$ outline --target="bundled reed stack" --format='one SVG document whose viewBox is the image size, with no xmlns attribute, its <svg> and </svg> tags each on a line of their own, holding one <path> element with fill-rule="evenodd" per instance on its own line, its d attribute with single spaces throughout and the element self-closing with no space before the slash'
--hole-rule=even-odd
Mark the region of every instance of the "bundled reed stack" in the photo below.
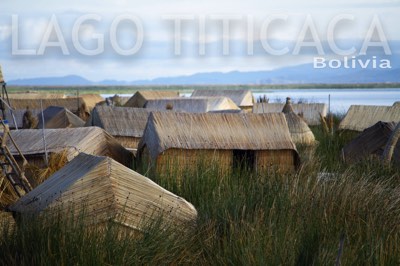
<svg viewBox="0 0 400 266">
<path fill-rule="evenodd" d="M 294 112 L 291 102 L 291 98 L 288 97 L 282 111 L 285 115 L 293 142 L 297 145 L 301 145 L 308 146 L 315 144 L 315 138 L 312 132 L 305 121 Z"/>
</svg>

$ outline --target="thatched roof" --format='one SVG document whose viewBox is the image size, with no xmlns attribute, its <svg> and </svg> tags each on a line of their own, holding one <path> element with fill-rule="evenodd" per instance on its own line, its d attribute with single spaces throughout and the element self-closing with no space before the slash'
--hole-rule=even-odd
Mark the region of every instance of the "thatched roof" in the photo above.
<svg viewBox="0 0 400 266">
<path fill-rule="evenodd" d="M 345 161 L 350 163 L 362 160 L 372 155 L 380 156 L 382 154 L 385 147 L 397 123 L 391 122 L 383 122 L 379 121 L 374 125 L 366 129 L 361 133 L 354 139 L 343 148 L 342 153 Z M 395 152 L 393 158 L 396 161 L 400 162 L 400 141 L 396 147 Z"/>
<path fill-rule="evenodd" d="M 171 148 L 184 149 L 207 149 L 216 150 L 220 149 L 227 150 L 235 149 L 242 150 L 292 150 L 296 151 L 296 147 L 292 141 L 284 114 L 210 114 L 198 114 L 171 112 L 154 112 L 150 116 L 144 133 L 138 148 L 138 151 L 145 146 L 149 149 L 150 155 L 154 160 L 162 152 Z"/>
<path fill-rule="evenodd" d="M 28 106 L 30 110 L 37 109 L 41 109 L 41 102 L 42 100 L 43 109 L 44 109 L 51 106 L 55 106 L 64 107 L 76 114 L 78 110 L 82 105 L 84 103 L 88 106 L 85 101 L 82 97 L 76 98 L 78 97 L 71 97 L 67 98 L 61 98 L 53 99 L 55 98 L 37 99 L 10 99 L 10 103 L 12 108 L 15 109 L 26 109 Z M 84 111 L 89 112 L 88 108 Z"/>
<path fill-rule="evenodd" d="M 327 117 L 327 105 L 320 103 L 309 103 L 293 104 L 292 102 L 292 107 L 294 112 L 299 115 L 302 115 L 303 118 L 308 125 L 320 125 L 320 113 L 323 117 Z M 283 108 L 285 104 L 283 103 L 254 103 L 253 109 L 253 113 L 277 113 L 282 112 Z"/>
<path fill-rule="evenodd" d="M 48 93 L 34 91 L 28 91 L 26 92 L 19 92 L 9 93 L 8 96 L 9 99 L 59 99 L 66 98 L 66 96 L 64 94 Z"/>
<path fill-rule="evenodd" d="M 108 156 L 125 165 L 131 166 L 133 158 L 131 153 L 124 148 L 110 135 L 102 129 L 97 127 L 84 127 L 82 128 L 50 129 L 44 129 L 47 151 L 50 153 L 58 153 L 67 150 L 67 156 L 68 160 L 71 160 L 81 152 L 95 155 Z M 38 129 L 23 129 L 25 130 L 11 131 L 11 135 L 24 156 L 45 154 L 42 130 Z M 14 155 L 18 155 L 18 154 L 13 145 L 10 145 L 10 140 L 7 140 L 7 144 L 10 148 L 11 153 Z"/>
<path fill-rule="evenodd" d="M 198 97 L 192 98 L 178 97 L 180 98 L 158 99 L 154 100 L 150 100 L 146 103 L 145 108 L 152 110 L 163 111 L 170 110 L 180 112 L 201 113 L 205 113 L 213 111 L 230 110 L 240 110 L 240 108 L 230 99 L 226 97 Z"/>
<path fill-rule="evenodd" d="M 148 100 L 160 99 L 178 97 L 179 95 L 180 94 L 176 91 L 161 91 L 145 90 L 141 90 L 143 91 L 138 91 L 128 100 L 124 106 L 127 107 L 132 107 L 143 108 Z"/>
<path fill-rule="evenodd" d="M 195 89 L 192 94 L 191 97 L 227 97 L 231 99 L 237 106 L 242 107 L 249 107 L 253 106 L 254 100 L 251 90 L 229 90 L 219 89 L 211 90 Z"/>
<path fill-rule="evenodd" d="M 367 128 L 372 126 L 380 121 L 385 122 L 400 122 L 400 105 L 395 103 L 393 106 L 377 106 L 355 105 L 351 105 L 346 115 L 341 122 L 339 126 L 339 129 L 345 130 L 362 131 Z"/>
<path fill-rule="evenodd" d="M 44 121 L 44 128 L 69 128 L 82 127 L 86 124 L 83 120 L 71 112 L 67 109 L 63 107 L 50 106 L 43 111 Z M 41 129 L 43 126 L 42 115 L 40 112 L 38 115 L 38 120 L 39 122 L 37 128 Z"/>
<path fill-rule="evenodd" d="M 290 133 L 291 136 L 293 141 L 296 145 L 300 144 L 305 145 L 311 145 L 315 143 L 315 138 L 312 132 L 308 126 L 303 119 L 298 116 L 294 111 L 291 103 L 291 99 L 288 97 L 286 101 L 286 103 L 282 110 L 282 111 L 285 115 L 288 125 Z"/>
<path fill-rule="evenodd" d="M 149 179 L 107 157 L 103 157 L 80 154 L 72 161 L 10 207 L 11 211 L 24 214 L 38 214 L 44 211 L 54 210 L 56 215 L 62 210 L 68 216 L 72 209 L 75 217 L 79 217 L 89 224 L 101 224 L 111 221 L 134 230 L 143 230 L 146 222 L 152 222 L 161 217 L 166 224 L 178 226 L 194 224 L 198 214 L 192 204 L 161 187 Z"/>
<path fill-rule="evenodd" d="M 112 135 L 115 136 L 142 137 L 148 118 L 150 114 L 150 110 L 142 108 L 118 107 L 102 106 L 98 106 L 93 109 L 90 118 L 86 124 L 88 126 L 97 126 L 102 128 Z"/>
<path fill-rule="evenodd" d="M 21 129 L 23 126 L 23 116 L 26 111 L 25 107 L 24 109 L 21 109 L 13 110 L 12 113 L 14 115 L 15 119 L 18 129 Z M 7 120 L 11 129 L 16 129 L 13 117 L 11 114 L 11 110 L 7 109 L 5 111 L 5 117 Z M 41 112 L 41 110 L 37 109 L 30 109 L 31 112 L 34 117 L 37 117 Z M 1 115 L 1 111 L 0 113 Z"/>
<path fill-rule="evenodd" d="M 83 100 L 87 107 L 89 111 L 93 109 L 96 105 L 96 104 L 101 102 L 105 100 L 105 99 L 98 94 L 80 94 L 79 97 Z M 74 96 L 70 96 L 67 98 L 71 98 L 76 99 L 76 97 Z"/>
</svg>

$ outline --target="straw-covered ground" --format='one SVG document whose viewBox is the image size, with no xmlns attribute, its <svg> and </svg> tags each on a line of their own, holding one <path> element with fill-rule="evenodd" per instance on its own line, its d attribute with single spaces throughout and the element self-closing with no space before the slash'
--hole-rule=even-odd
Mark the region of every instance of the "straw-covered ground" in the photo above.
<svg viewBox="0 0 400 266">
<path fill-rule="evenodd" d="M 382 166 L 378 160 L 368 160 L 351 166 L 342 164 L 339 158 L 341 147 L 352 138 L 351 134 L 326 134 L 321 127 L 314 127 L 314 132 L 319 145 L 314 155 L 302 156 L 303 164 L 298 173 L 290 175 L 268 174 L 257 177 L 245 172 L 220 177 L 211 167 L 199 166 L 197 174 L 185 177 L 179 186 L 169 178 L 151 177 L 165 188 L 193 203 L 199 214 L 196 228 L 185 233 L 162 227 L 157 223 L 149 225 L 142 235 L 134 237 L 121 234 L 118 227 L 111 225 L 101 232 L 86 229 L 79 221 L 72 222 L 61 219 L 49 222 L 42 219 L 23 221 L 16 227 L 3 226 L 0 230 L 0 265 L 40 265 L 44 264 L 81 265 L 152 265 L 163 264 L 224 265 L 333 265 L 338 259 L 344 265 L 387 265 L 400 264 L 400 171 L 393 166 Z M 306 152 L 300 147 L 301 153 Z"/>
</svg>

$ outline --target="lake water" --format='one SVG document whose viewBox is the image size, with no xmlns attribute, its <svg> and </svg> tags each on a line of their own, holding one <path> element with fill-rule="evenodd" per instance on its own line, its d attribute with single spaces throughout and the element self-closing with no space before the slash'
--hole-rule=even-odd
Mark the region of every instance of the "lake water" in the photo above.
<svg viewBox="0 0 400 266">
<path fill-rule="evenodd" d="M 374 89 L 282 89 L 276 90 L 272 89 L 262 90 L 253 90 L 253 94 L 257 98 L 264 95 L 272 102 L 284 102 L 287 97 L 291 97 L 293 102 L 304 101 L 302 102 L 317 103 L 329 103 L 329 94 L 330 96 L 330 107 L 332 112 L 337 113 L 345 113 L 351 105 L 384 105 L 388 106 L 393 105 L 393 103 L 400 100 L 400 88 L 389 88 L 391 89 L 383 88 L 378 88 Z M 103 97 L 109 97 L 114 95 L 106 94 L 102 94 Z M 132 94 L 120 94 L 120 96 L 132 96 Z M 190 96 L 190 93 L 183 93 L 182 96 Z"/>
</svg>

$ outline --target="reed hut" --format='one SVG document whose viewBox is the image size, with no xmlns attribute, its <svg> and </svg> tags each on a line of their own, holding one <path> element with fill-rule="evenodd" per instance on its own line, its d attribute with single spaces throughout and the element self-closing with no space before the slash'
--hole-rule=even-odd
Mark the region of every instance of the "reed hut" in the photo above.
<svg viewBox="0 0 400 266">
<path fill-rule="evenodd" d="M 144 108 L 144 107 L 148 100 L 152 100 L 170 98 L 179 97 L 179 93 L 176 91 L 162 91 L 144 90 L 140 90 L 142 91 L 138 91 L 126 102 L 125 107 L 129 107 Z"/>
<path fill-rule="evenodd" d="M 28 106 L 30 110 L 39 109 L 40 111 L 43 106 L 43 110 L 48 107 L 53 106 L 63 107 L 69 110 L 75 114 L 78 114 L 80 108 L 84 105 L 86 105 L 86 109 L 84 111 L 90 114 L 90 110 L 87 107 L 85 100 L 81 97 L 71 97 L 67 98 L 56 98 L 34 99 L 10 99 L 10 104 L 13 109 L 26 109 Z"/>
<path fill-rule="evenodd" d="M 356 105 L 351 105 L 346 115 L 341 122 L 338 128 L 342 130 L 347 130 L 356 131 L 360 132 L 372 126 L 378 122 L 400 122 L 400 104 L 394 102 L 393 106 L 378 106 Z"/>
<path fill-rule="evenodd" d="M 90 112 L 97 104 L 104 101 L 105 99 L 98 94 L 79 94 L 79 98 L 81 98 L 83 102 L 86 106 L 88 111 Z M 66 98 L 70 98 L 75 99 L 78 97 L 74 96 L 69 96 Z"/>
<path fill-rule="evenodd" d="M 377 156 L 381 156 L 386 145 L 393 131 L 396 126 L 396 122 L 384 122 L 380 121 L 372 126 L 366 129 L 362 132 L 342 149 L 343 160 L 348 163 L 352 163 L 363 160 L 369 157 Z M 394 153 L 393 160 L 400 163 L 400 142 L 396 146 Z"/>
<path fill-rule="evenodd" d="M 104 129 L 116 139 L 122 145 L 127 148 L 133 149 L 137 149 L 138 144 L 143 134 L 150 112 L 148 109 L 140 108 L 120 107 L 102 106 L 98 106 L 91 112 L 91 118 L 87 121 L 86 126 L 96 126 Z"/>
<path fill-rule="evenodd" d="M 320 115 L 325 118 L 327 115 L 327 105 L 322 103 L 303 103 L 293 104 L 292 102 L 292 108 L 295 114 L 296 114 L 303 118 L 306 123 L 310 126 L 320 125 L 321 121 L 320 120 Z M 277 113 L 282 112 L 285 105 L 284 103 L 254 103 L 253 108 L 253 113 Z"/>
<path fill-rule="evenodd" d="M 63 94 L 51 93 L 32 91 L 26 91 L 24 92 L 17 92 L 9 93 L 8 96 L 9 99 L 58 99 L 65 98 L 67 97 Z"/>
<path fill-rule="evenodd" d="M 312 132 L 305 121 L 294 112 L 291 102 L 291 100 L 289 97 L 286 99 L 286 103 L 282 110 L 285 115 L 293 142 L 297 145 L 303 145 L 307 146 L 315 144 L 315 138 Z"/>
<path fill-rule="evenodd" d="M 233 90 L 217 89 L 213 90 L 199 89 L 195 89 L 192 94 L 191 97 L 227 97 L 229 98 L 241 109 L 247 112 L 251 112 L 253 107 L 254 102 L 254 98 L 252 93 L 251 90 Z"/>
<path fill-rule="evenodd" d="M 151 110 L 160 111 L 174 111 L 178 112 L 199 113 L 203 113 L 219 111 L 230 111 L 234 110 L 236 111 L 240 111 L 240 109 L 230 98 L 224 97 L 192 97 L 188 98 L 182 97 L 176 98 L 149 100 L 144 107 Z"/>
<path fill-rule="evenodd" d="M 65 151 L 69 162 L 81 152 L 83 152 L 94 155 L 108 156 L 128 167 L 132 167 L 133 163 L 133 154 L 120 145 L 114 138 L 102 129 L 97 127 L 82 127 L 80 128 L 50 129 L 39 130 L 41 129 L 31 129 L 12 131 L 10 133 L 21 152 L 26 158 L 30 164 L 40 167 L 45 166 L 45 150 L 49 153 L 59 153 Z M 11 144 L 9 139 L 7 139 L 7 144 L 10 148 L 11 152 L 19 162 L 19 154 Z"/>
<path fill-rule="evenodd" d="M 299 162 L 299 157 L 295 146 L 292 141 L 284 114 L 200 114 L 169 112 L 154 112 L 150 116 L 141 141 L 139 144 L 137 157 L 140 167 L 149 168 L 159 174 L 175 173 L 179 176 L 186 171 L 195 171 L 200 164 L 216 165 L 221 173 L 230 173 L 235 169 L 239 169 L 244 165 L 248 170 L 260 173 L 274 169 L 282 171 L 294 171 Z"/>
<path fill-rule="evenodd" d="M 50 216 L 66 215 L 66 219 L 73 217 L 88 226 L 102 227 L 111 222 L 125 229 L 141 232 L 146 229 L 146 225 L 154 223 L 161 219 L 165 225 L 175 227 L 179 229 L 194 225 L 197 217 L 197 212 L 193 205 L 182 198 L 166 190 L 147 178 L 107 157 L 89 155 L 81 153 L 76 158 L 29 193 L 25 195 L 9 208 L 12 212 L 28 216 L 33 216 L 43 214 Z"/>
<path fill-rule="evenodd" d="M 84 127 L 85 123 L 84 121 L 67 109 L 63 107 L 51 106 L 43 111 L 44 122 L 43 123 L 41 111 L 37 116 L 39 122 L 37 128 L 41 129 L 44 128 L 50 129 L 61 128 L 69 128 Z"/>
</svg>

